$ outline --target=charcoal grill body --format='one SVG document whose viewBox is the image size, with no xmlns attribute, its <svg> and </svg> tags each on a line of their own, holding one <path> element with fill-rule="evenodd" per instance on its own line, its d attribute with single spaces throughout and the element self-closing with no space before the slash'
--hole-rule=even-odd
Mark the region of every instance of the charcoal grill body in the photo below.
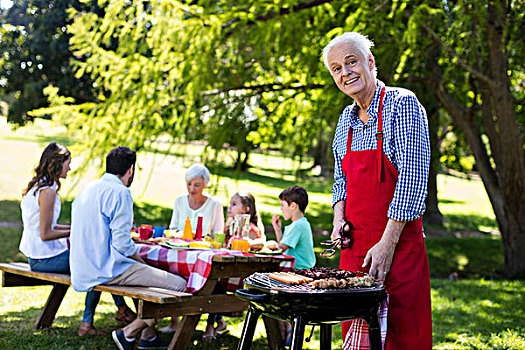
<svg viewBox="0 0 525 350">
<path fill-rule="evenodd" d="M 292 322 L 292 333 L 290 349 L 295 350 L 302 348 L 305 326 L 311 324 L 321 326 L 321 350 L 327 350 L 331 348 L 331 325 L 342 321 L 357 318 L 363 318 L 369 326 L 370 350 L 382 350 L 378 314 L 378 308 L 380 303 L 386 296 L 383 285 L 378 287 L 347 290 L 314 290 L 306 291 L 270 288 L 247 278 L 245 282 L 245 289 L 236 290 L 236 295 L 241 299 L 249 302 L 249 308 L 238 349 L 244 350 L 250 349 L 258 317 L 262 314 L 272 318 Z"/>
</svg>

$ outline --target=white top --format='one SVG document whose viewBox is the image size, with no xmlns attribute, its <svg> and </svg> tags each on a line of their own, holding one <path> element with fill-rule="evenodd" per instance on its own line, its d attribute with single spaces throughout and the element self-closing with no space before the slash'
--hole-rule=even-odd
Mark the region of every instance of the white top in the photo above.
<svg viewBox="0 0 525 350">
<path fill-rule="evenodd" d="M 55 198 L 52 223 L 52 230 L 56 226 L 61 210 L 61 203 L 59 195 L 56 193 L 57 185 L 55 182 L 52 186 L 45 186 L 40 188 L 35 195 L 36 185 L 25 194 L 21 202 L 22 219 L 24 228 L 19 248 L 22 253 L 28 257 L 34 259 L 40 259 L 54 257 L 67 250 L 67 238 L 63 238 L 47 241 L 41 240 L 40 227 L 40 215 L 39 196 L 41 190 L 49 188 L 53 190 L 56 194 Z"/>
<path fill-rule="evenodd" d="M 189 195 L 183 195 L 178 197 L 177 197 L 174 204 L 172 217 L 169 225 L 170 229 L 184 230 L 185 221 L 188 216 L 191 222 L 193 232 L 196 231 L 198 216 L 200 213 L 203 217 L 203 236 L 207 234 L 214 234 L 219 232 L 222 233 L 224 229 L 224 215 L 222 206 L 219 201 L 210 196 L 208 196 L 204 204 L 196 210 L 193 210 L 189 205 Z"/>
</svg>

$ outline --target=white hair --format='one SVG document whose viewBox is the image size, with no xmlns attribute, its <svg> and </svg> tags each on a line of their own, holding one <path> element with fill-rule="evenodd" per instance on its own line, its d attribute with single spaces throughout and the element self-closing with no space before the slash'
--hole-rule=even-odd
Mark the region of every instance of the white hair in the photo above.
<svg viewBox="0 0 525 350">
<path fill-rule="evenodd" d="M 371 49 L 374 45 L 374 43 L 364 35 L 357 32 L 346 32 L 331 40 L 323 49 L 323 61 L 327 69 L 331 71 L 328 61 L 328 55 L 331 49 L 340 44 L 345 43 L 349 43 L 354 45 L 364 56 L 367 60 L 369 56 L 373 56 Z M 374 65 L 373 73 L 376 78 L 377 76 L 377 69 Z"/>
<path fill-rule="evenodd" d="M 198 163 L 191 165 L 186 172 L 185 177 L 186 182 L 190 182 L 188 181 L 201 177 L 203 178 L 205 187 L 207 186 L 211 178 L 211 176 L 210 172 L 207 167 L 202 164 Z"/>
</svg>

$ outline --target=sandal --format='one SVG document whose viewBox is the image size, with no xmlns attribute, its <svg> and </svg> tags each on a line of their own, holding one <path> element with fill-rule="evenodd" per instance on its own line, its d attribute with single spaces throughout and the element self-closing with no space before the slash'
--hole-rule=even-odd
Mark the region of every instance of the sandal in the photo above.
<svg viewBox="0 0 525 350">
<path fill-rule="evenodd" d="M 78 335 L 82 337 L 82 336 L 89 335 L 108 335 L 108 333 L 104 331 L 100 330 L 98 330 L 90 323 L 81 323 L 81 325 L 78 330 Z"/>
<path fill-rule="evenodd" d="M 131 309 L 127 308 L 122 311 L 117 311 L 115 315 L 115 320 L 120 323 L 124 324 L 128 324 L 132 322 L 136 319 L 137 316 Z"/>
<path fill-rule="evenodd" d="M 216 340 L 216 336 L 211 334 L 207 334 L 209 335 L 203 335 L 202 337 L 202 341 L 205 342 L 212 342 Z"/>
<path fill-rule="evenodd" d="M 229 333 L 229 331 L 227 328 L 227 324 L 226 322 L 222 320 L 223 323 L 221 324 L 220 322 L 219 324 L 214 330 L 214 331 L 216 338 L 220 337 L 221 335 Z M 222 328 L 221 326 L 222 324 Z"/>
</svg>

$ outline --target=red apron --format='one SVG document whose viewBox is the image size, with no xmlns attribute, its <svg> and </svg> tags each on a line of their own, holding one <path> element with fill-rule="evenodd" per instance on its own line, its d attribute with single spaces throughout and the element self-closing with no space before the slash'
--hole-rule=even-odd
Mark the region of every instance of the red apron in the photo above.
<svg viewBox="0 0 525 350">
<path fill-rule="evenodd" d="M 381 92 L 378 120 L 377 150 L 351 151 L 352 137 L 352 127 L 349 131 L 346 154 L 342 161 L 342 168 L 347 180 L 345 216 L 355 226 L 351 234 L 353 242 L 351 248 L 341 251 L 340 269 L 368 272 L 370 265 L 363 269 L 362 265 L 366 254 L 381 238 L 388 220 L 387 212 L 394 195 L 398 176 L 398 172 L 382 151 L 382 110 L 385 87 Z M 407 350 L 411 349 L 424 350 L 432 348 L 432 328 L 430 294 L 430 284 L 428 260 L 422 230 L 422 222 L 421 218 L 406 223 L 396 247 L 391 268 L 385 283 L 389 298 L 387 322 L 386 350 Z M 343 339 L 345 339 L 350 322 L 343 322 Z"/>
</svg>

